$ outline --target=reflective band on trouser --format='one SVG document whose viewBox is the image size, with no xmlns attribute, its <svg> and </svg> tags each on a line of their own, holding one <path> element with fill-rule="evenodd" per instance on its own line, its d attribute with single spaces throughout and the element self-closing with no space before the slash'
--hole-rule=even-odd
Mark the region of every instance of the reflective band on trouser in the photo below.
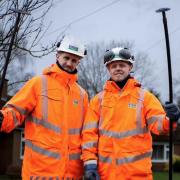
<svg viewBox="0 0 180 180">
<path fill-rule="evenodd" d="M 57 176 L 54 177 L 50 176 L 30 176 L 30 180 L 62 180 Z"/>
<path fill-rule="evenodd" d="M 44 121 L 48 121 L 48 96 L 47 92 L 48 94 L 47 87 L 47 77 L 45 75 L 41 76 L 42 78 L 42 118 Z"/>
<path fill-rule="evenodd" d="M 27 119 L 28 120 L 38 125 L 44 126 L 43 127 L 53 131 L 57 133 L 61 133 L 61 129 L 57 126 L 50 123 L 50 122 L 39 119 L 35 118 L 37 117 L 28 116 Z"/>
<path fill-rule="evenodd" d="M 34 151 L 42 155 L 43 155 L 47 156 L 51 158 L 58 159 L 59 161 L 60 157 L 60 154 L 56 152 L 54 152 L 44 149 L 43 148 L 38 146 L 34 144 L 29 140 L 25 140 L 25 145 L 30 148 Z"/>
<path fill-rule="evenodd" d="M 82 145 L 82 149 L 84 150 L 85 149 L 96 147 L 97 147 L 97 143 L 98 145 L 97 141 L 92 141 L 94 142 L 89 142 Z"/>
<path fill-rule="evenodd" d="M 147 127 L 146 127 L 139 129 L 135 129 L 123 132 L 118 133 L 116 132 L 106 130 L 100 129 L 100 135 L 104 135 L 105 136 L 119 139 L 131 136 L 134 136 L 140 134 L 144 134 L 148 132 L 148 131 Z"/>
<path fill-rule="evenodd" d="M 29 114 L 29 110 L 28 112 L 27 110 L 20 107 L 16 105 L 12 104 L 7 104 L 3 107 L 13 108 L 17 110 L 20 114 L 25 115 L 25 116 Z"/>
<path fill-rule="evenodd" d="M 69 160 L 80 160 L 81 153 L 71 153 L 73 154 L 69 154 Z"/>
<path fill-rule="evenodd" d="M 116 163 L 117 165 L 130 163 L 133 162 L 147 158 L 151 158 L 152 154 L 152 151 L 151 151 L 138 155 L 132 156 L 124 158 L 116 159 Z"/>
<path fill-rule="evenodd" d="M 84 130 L 95 128 L 98 128 L 98 122 L 90 122 L 86 124 L 84 124 L 83 129 Z"/>
</svg>

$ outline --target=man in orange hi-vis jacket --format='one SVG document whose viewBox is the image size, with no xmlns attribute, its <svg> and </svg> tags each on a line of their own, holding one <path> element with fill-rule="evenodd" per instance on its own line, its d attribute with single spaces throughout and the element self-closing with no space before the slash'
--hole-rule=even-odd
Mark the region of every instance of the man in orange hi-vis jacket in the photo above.
<svg viewBox="0 0 180 180">
<path fill-rule="evenodd" d="M 169 129 L 169 120 L 174 121 L 174 128 L 176 127 L 176 123 L 180 116 L 180 112 L 178 108 L 175 104 L 166 104 L 165 106 L 166 114 L 158 99 L 151 93 L 141 87 L 140 83 L 133 78 L 130 74 L 134 62 L 134 58 L 128 49 L 118 47 L 106 52 L 104 56 L 104 62 L 110 74 L 110 79 L 105 84 L 103 91 L 98 94 L 91 100 L 83 128 L 82 158 L 84 162 L 85 174 L 85 179 L 104 180 L 152 180 L 151 162 L 152 148 L 152 141 L 151 132 L 158 135 L 168 133 Z"/>
<path fill-rule="evenodd" d="M 33 180 L 37 179 L 42 180 L 58 180 L 75 179 L 77 180 L 82 179 L 83 173 L 83 164 L 80 158 L 81 152 L 81 130 L 88 104 L 88 98 L 87 94 L 77 83 L 77 66 L 86 54 L 86 50 L 79 40 L 76 39 L 71 36 L 65 36 L 58 44 L 56 58 L 56 63 L 44 70 L 43 75 L 34 77 L 24 85 L 24 87 L 8 102 L 5 105 L 1 111 L 2 122 L 1 131 L 5 132 L 9 132 L 25 121 L 25 149 L 23 162 L 22 175 L 22 180 Z"/>
</svg>

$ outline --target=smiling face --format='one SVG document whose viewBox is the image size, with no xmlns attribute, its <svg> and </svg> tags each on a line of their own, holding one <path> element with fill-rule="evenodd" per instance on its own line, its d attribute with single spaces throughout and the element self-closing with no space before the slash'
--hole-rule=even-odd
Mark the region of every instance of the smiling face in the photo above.
<svg viewBox="0 0 180 180">
<path fill-rule="evenodd" d="M 56 55 L 56 59 L 64 70 L 66 70 L 66 71 L 71 73 L 72 72 L 75 70 L 80 62 L 81 57 L 80 57 L 76 55 L 64 52 L 58 52 Z"/>
<path fill-rule="evenodd" d="M 114 61 L 107 65 L 107 68 L 110 74 L 111 79 L 116 82 L 120 82 L 126 78 L 129 74 L 133 66 L 130 63 L 122 61 Z"/>
</svg>

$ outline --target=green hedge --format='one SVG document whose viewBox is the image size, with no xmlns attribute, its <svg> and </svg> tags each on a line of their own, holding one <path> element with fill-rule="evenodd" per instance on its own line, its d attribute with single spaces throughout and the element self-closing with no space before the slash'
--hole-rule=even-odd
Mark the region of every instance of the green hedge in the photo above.
<svg viewBox="0 0 180 180">
<path fill-rule="evenodd" d="M 176 172 L 180 172 L 180 156 L 178 155 L 173 155 L 173 171 Z M 168 171 L 169 167 L 169 163 L 166 163 L 165 167 L 165 171 Z"/>
<path fill-rule="evenodd" d="M 176 155 L 175 154 L 173 161 L 173 168 L 174 172 L 180 172 L 180 156 Z"/>
</svg>

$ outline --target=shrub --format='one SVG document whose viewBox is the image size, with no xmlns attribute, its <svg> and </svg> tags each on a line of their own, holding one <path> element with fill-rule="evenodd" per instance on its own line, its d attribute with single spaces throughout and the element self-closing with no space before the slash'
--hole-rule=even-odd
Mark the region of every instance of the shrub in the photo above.
<svg viewBox="0 0 180 180">
<path fill-rule="evenodd" d="M 174 155 L 173 160 L 173 168 L 174 172 L 180 172 L 180 156 L 176 155 Z M 174 161 L 174 159 L 175 159 L 175 160 Z"/>
<path fill-rule="evenodd" d="M 180 172 L 180 156 L 178 155 L 173 155 L 173 171 L 176 172 Z M 166 163 L 165 168 L 165 169 L 163 170 L 168 171 L 169 167 L 169 163 Z"/>
</svg>

